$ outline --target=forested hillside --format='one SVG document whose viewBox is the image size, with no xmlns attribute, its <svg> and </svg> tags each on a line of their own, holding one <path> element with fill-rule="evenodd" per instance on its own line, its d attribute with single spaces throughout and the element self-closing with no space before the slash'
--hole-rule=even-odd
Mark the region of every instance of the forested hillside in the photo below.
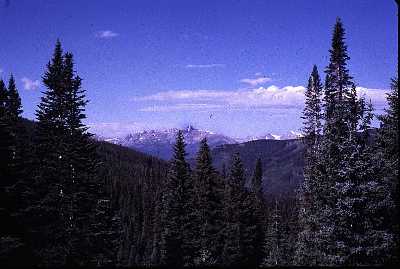
<svg viewBox="0 0 400 269">
<path fill-rule="evenodd" d="M 264 172 L 262 181 L 265 197 L 285 195 L 284 196 L 295 195 L 295 191 L 303 181 L 304 151 L 304 146 L 301 140 L 257 140 L 239 144 L 225 145 L 217 147 L 212 150 L 212 154 L 215 167 L 221 172 L 224 165 L 228 166 L 230 162 L 230 157 L 233 153 L 238 152 L 242 158 L 245 174 L 248 179 L 251 178 L 256 160 L 260 157 L 262 164 L 262 168 Z"/>
<path fill-rule="evenodd" d="M 317 66 L 312 68 L 305 94 L 305 104 L 302 116 L 304 138 L 300 140 L 274 141 L 254 141 L 236 145 L 226 145 L 211 151 L 207 138 L 202 139 L 195 159 L 189 160 L 183 131 L 178 131 L 173 148 L 173 155 L 169 163 L 124 147 L 96 141 L 85 124 L 87 99 L 71 53 L 64 52 L 59 39 L 41 80 L 45 88 L 36 110 L 35 123 L 21 118 L 23 108 L 14 77 L 10 76 L 7 85 L 0 79 L 0 212 L 2 224 L 0 236 L 0 266 L 58 267 L 63 266 L 187 266 L 215 266 L 256 268 L 262 266 L 356 266 L 389 265 L 398 263 L 399 225 L 395 218 L 399 216 L 398 149 L 399 105 L 398 78 L 392 78 L 387 110 L 379 118 L 381 124 L 374 140 L 370 122 L 374 117 L 372 103 L 357 94 L 354 80 L 348 68 L 348 56 L 343 23 L 337 18 L 333 31 L 329 62 L 325 69 L 325 81 L 321 79 Z"/>
</svg>

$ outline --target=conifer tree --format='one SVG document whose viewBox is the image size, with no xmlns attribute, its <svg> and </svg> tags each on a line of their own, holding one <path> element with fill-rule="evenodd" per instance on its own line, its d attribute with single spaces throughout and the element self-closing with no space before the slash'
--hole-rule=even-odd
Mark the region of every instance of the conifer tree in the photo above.
<svg viewBox="0 0 400 269">
<path fill-rule="evenodd" d="M 313 69 L 308 81 L 308 85 L 305 94 L 305 107 L 303 111 L 303 116 L 301 117 L 304 121 L 303 122 L 304 127 L 303 128 L 304 139 L 309 150 L 313 148 L 312 146 L 317 144 L 317 140 L 321 134 L 322 130 L 322 122 L 321 124 L 322 116 L 321 106 L 322 92 L 323 88 L 318 71 L 316 64 L 315 66 L 314 64 Z"/>
<path fill-rule="evenodd" d="M 344 28 L 339 18 L 335 25 L 332 41 L 330 62 L 326 70 L 324 105 L 324 124 L 322 140 L 314 151 L 316 155 L 314 160 L 308 158 L 305 171 L 305 182 L 302 189 L 300 220 L 304 229 L 300 234 L 298 253 L 300 263 L 311 261 L 306 265 L 349 265 L 382 264 L 386 255 L 384 249 L 390 248 L 392 240 L 391 234 L 386 231 L 379 220 L 391 206 L 390 194 L 386 190 L 385 184 L 380 180 L 369 148 L 366 140 L 370 121 L 372 117 L 372 106 L 365 106 L 365 100 L 357 98 L 355 86 L 347 68 L 347 61 L 350 59 L 347 54 L 347 48 L 344 42 Z M 385 206 L 375 206 L 377 200 L 384 201 Z M 360 130 L 367 131 L 361 137 L 356 133 Z M 384 243 L 377 244 L 378 240 Z M 376 212 L 381 212 L 379 217 Z"/>
<path fill-rule="evenodd" d="M 385 114 L 378 117 L 381 123 L 379 128 L 377 141 L 378 149 L 376 160 L 382 162 L 380 172 L 383 176 L 383 180 L 389 185 L 391 194 L 394 204 L 394 210 L 392 216 L 388 222 L 392 232 L 395 236 L 395 246 L 392 255 L 391 262 L 395 263 L 399 261 L 400 241 L 400 227 L 397 221 L 400 217 L 400 185 L 398 181 L 399 173 L 399 115 L 400 113 L 399 98 L 398 77 L 394 77 L 391 82 L 391 90 L 387 97 L 388 106 L 385 110 Z"/>
<path fill-rule="evenodd" d="M 188 197 L 193 194 L 187 192 L 191 182 L 189 176 L 188 165 L 185 159 L 186 154 L 185 149 L 185 145 L 182 131 L 178 131 L 176 142 L 174 149 L 174 155 L 171 161 L 170 167 L 164 188 L 163 199 L 163 213 L 162 222 L 163 226 L 161 242 L 161 264 L 171 266 L 180 266 L 193 264 L 193 260 L 195 256 L 194 250 L 187 241 L 191 233 L 197 232 L 192 227 L 190 219 L 191 215 L 189 210 L 194 210 L 194 208 L 189 208 L 188 203 Z M 183 246 L 188 247 L 187 249 L 183 249 Z M 195 236 L 191 238 L 197 238 Z"/>
<path fill-rule="evenodd" d="M 243 192 L 245 182 L 243 165 L 238 154 L 234 154 L 232 158 L 232 162 L 229 177 L 226 188 L 225 199 L 225 239 L 222 257 L 224 266 L 236 266 L 241 264 L 243 256 L 242 239 L 241 237 L 242 233 L 241 220 Z"/>
<path fill-rule="evenodd" d="M 8 87 L 8 99 L 7 104 L 6 106 L 9 114 L 13 121 L 16 122 L 20 117 L 22 113 L 22 108 L 21 99 L 18 92 L 13 75 L 10 76 Z"/>
<path fill-rule="evenodd" d="M 253 245 L 254 251 L 252 255 L 254 265 L 259 266 L 262 264 L 265 255 L 263 247 L 265 238 L 266 214 L 266 210 L 265 203 L 263 186 L 262 181 L 263 176 L 262 163 L 261 159 L 257 157 L 254 173 L 252 180 L 251 189 L 249 196 L 252 203 L 252 215 L 254 219 L 255 225 L 255 231 L 253 237 Z"/>
<path fill-rule="evenodd" d="M 86 103 L 84 91 L 81 87 L 81 78 L 75 75 L 73 56 L 69 53 L 63 54 L 60 42 L 57 42 L 53 57 L 47 66 L 47 70 L 43 78 L 43 82 L 47 89 L 43 96 L 36 112 L 38 119 L 36 137 L 36 147 L 38 174 L 35 182 L 36 196 L 36 201 L 30 209 L 35 216 L 36 232 L 42 239 L 36 248 L 43 265 L 85 265 L 98 263 L 90 245 L 94 235 L 99 233 L 99 226 L 95 222 L 96 211 L 100 206 L 99 201 L 103 192 L 101 184 L 96 178 L 97 158 L 94 145 L 88 132 L 82 121 L 85 117 L 84 110 Z"/>
<path fill-rule="evenodd" d="M 222 248 L 221 244 L 222 230 L 222 224 L 223 220 L 221 217 L 222 212 L 221 183 L 214 168 L 213 169 L 210 150 L 205 137 L 200 143 L 200 148 L 197 157 L 197 161 L 194 176 L 196 183 L 196 192 L 199 198 L 198 203 L 199 230 L 200 232 L 199 240 L 200 260 L 200 264 L 215 264 L 220 262 L 220 255 Z"/>
<path fill-rule="evenodd" d="M 277 200 L 275 198 L 275 203 L 272 215 L 268 223 L 266 233 L 265 243 L 264 248 L 264 252 L 267 254 L 263 263 L 264 266 L 277 266 L 282 264 L 281 256 L 282 257 L 281 241 L 280 212 L 279 212 Z"/>
<path fill-rule="evenodd" d="M 13 261 L 9 261 L 9 257 L 21 246 L 21 242 L 15 235 L 15 222 L 12 215 L 14 212 L 14 202 L 10 194 L 9 189 L 14 182 L 13 172 L 12 169 L 14 161 L 15 141 L 13 134 L 12 122 L 8 108 L 9 95 L 4 83 L 1 79 L 0 82 L 0 214 L 2 222 L 2 226 L 0 230 L 0 247 L 1 251 L 0 256 L 0 265 L 6 265 L 10 262 L 15 262 Z"/>
<path fill-rule="evenodd" d="M 8 117 L 7 105 L 8 97 L 8 92 L 3 80 L 0 79 L 0 153 L 1 151 L 0 158 L 0 171 L 1 185 L 2 189 L 10 183 L 9 172 L 10 167 L 12 158 L 12 137 L 11 130 Z"/>
<path fill-rule="evenodd" d="M 354 185 L 351 169 L 357 145 L 354 136 L 355 132 L 354 119 L 359 116 L 351 113 L 355 105 L 352 99 L 352 92 L 354 84 L 347 68 L 347 62 L 350 58 L 347 53 L 347 48 L 345 44 L 344 29 L 341 20 L 337 19 L 333 32 L 332 45 L 330 51 L 330 62 L 326 69 L 324 107 L 324 138 L 321 144 L 322 155 L 320 160 L 321 166 L 316 176 L 321 176 L 318 186 L 319 192 L 313 192 L 320 197 L 312 199 L 317 201 L 319 226 L 320 230 L 318 247 L 324 251 L 321 259 L 323 264 L 345 264 L 351 249 L 350 245 L 353 240 L 350 226 L 354 220 L 351 214 L 355 210 L 352 203 L 344 205 L 339 203 L 348 201 L 352 194 L 347 191 L 346 186 Z"/>
<path fill-rule="evenodd" d="M 256 210 L 256 194 L 245 189 L 245 178 L 243 165 L 238 153 L 233 155 L 229 178 L 227 185 L 225 196 L 225 240 L 223 252 L 223 263 L 229 266 L 241 265 L 242 266 L 258 266 L 259 253 L 256 249 L 259 240 L 257 226 L 258 222 Z"/>
<path fill-rule="evenodd" d="M 319 223 L 318 216 L 318 196 L 323 186 L 322 178 L 318 176 L 318 165 L 320 141 L 320 137 L 322 129 L 321 118 L 322 118 L 321 105 L 322 86 L 317 68 L 314 64 L 312 72 L 308 81 L 308 85 L 306 91 L 305 107 L 303 113 L 303 132 L 304 136 L 303 141 L 306 148 L 305 152 L 304 181 L 300 188 L 299 197 L 300 206 L 299 217 L 299 221 L 301 229 L 297 243 L 295 259 L 297 264 L 302 265 L 316 265 L 319 263 L 318 258 L 320 256 L 319 249 L 317 245 L 319 241 L 317 229 Z"/>
</svg>

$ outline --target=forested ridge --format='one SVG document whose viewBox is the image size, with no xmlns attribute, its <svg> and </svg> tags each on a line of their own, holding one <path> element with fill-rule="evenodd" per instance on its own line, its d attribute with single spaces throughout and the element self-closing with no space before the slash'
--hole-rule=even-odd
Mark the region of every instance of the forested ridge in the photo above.
<svg viewBox="0 0 400 269">
<path fill-rule="evenodd" d="M 263 183 L 263 176 L 268 167 L 262 167 L 263 160 L 257 155 L 251 172 L 245 171 L 241 156 L 235 152 L 216 169 L 213 165 L 212 154 L 206 139 L 202 140 L 196 159 L 189 165 L 182 131 L 178 132 L 171 160 L 166 162 L 126 148 L 95 140 L 84 123 L 87 99 L 71 53 L 64 51 L 59 40 L 42 78 L 45 89 L 36 111 L 36 122 L 23 120 L 21 100 L 12 74 L 7 84 L 0 79 L 0 190 L 1 204 L 0 265 L 53 267 L 58 266 L 225 266 L 261 267 L 266 266 L 338 266 L 385 265 L 398 263 L 399 227 L 397 222 L 399 203 L 398 164 L 398 78 L 392 78 L 387 110 L 379 118 L 381 123 L 375 138 L 371 143 L 371 121 L 374 117 L 371 102 L 357 95 L 355 80 L 348 69 L 348 55 L 343 24 L 338 18 L 334 27 L 329 62 L 324 70 L 325 76 L 324 82 L 317 67 L 313 66 L 308 82 L 303 113 L 304 181 L 295 195 L 268 196 Z"/>
</svg>

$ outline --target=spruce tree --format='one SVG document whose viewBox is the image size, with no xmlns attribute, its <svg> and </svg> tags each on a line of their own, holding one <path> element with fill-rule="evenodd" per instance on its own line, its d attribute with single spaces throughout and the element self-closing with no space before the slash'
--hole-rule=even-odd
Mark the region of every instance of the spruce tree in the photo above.
<svg viewBox="0 0 400 269">
<path fill-rule="evenodd" d="M 10 123 L 8 116 L 7 104 L 8 98 L 8 92 L 3 80 L 0 79 L 0 153 L 1 151 L 0 158 L 0 168 L 1 188 L 3 188 L 10 184 L 9 172 L 12 159 L 12 137 Z"/>
<path fill-rule="evenodd" d="M 323 88 L 318 71 L 316 64 L 315 66 L 314 64 L 313 69 L 308 81 L 308 85 L 305 94 L 305 106 L 302 117 L 303 121 L 303 131 L 304 139 L 306 143 L 308 150 L 314 149 L 312 146 L 317 144 L 317 140 L 321 134 L 322 128 L 322 122 L 321 124 L 322 116 L 321 106 L 322 92 Z"/>
<path fill-rule="evenodd" d="M 188 202 L 187 198 L 190 194 L 185 192 L 188 186 L 189 176 L 188 165 L 185 159 L 186 155 L 185 148 L 185 144 L 182 131 L 178 131 L 176 142 L 174 146 L 174 155 L 171 162 L 164 188 L 163 199 L 163 210 L 162 223 L 163 227 L 161 237 L 161 264 L 171 266 L 182 266 L 186 264 L 192 264 L 195 255 L 191 246 L 187 249 L 183 249 L 183 245 L 188 246 L 188 239 L 191 232 L 197 232 L 192 227 L 189 219 L 188 210 L 195 210 L 190 208 L 184 204 Z"/>
<path fill-rule="evenodd" d="M 318 216 L 318 211 L 319 199 L 318 195 L 324 185 L 321 179 L 318 175 L 318 170 L 320 139 L 322 128 L 321 117 L 322 119 L 321 104 L 322 86 L 317 68 L 314 64 L 312 72 L 308 81 L 308 85 L 305 94 L 305 107 L 303 111 L 303 132 L 304 136 L 303 141 L 306 147 L 304 159 L 305 159 L 304 171 L 304 182 L 300 188 L 299 197 L 300 206 L 299 217 L 299 221 L 301 229 L 297 243 L 295 259 L 297 264 L 302 265 L 315 265 L 319 264 L 318 257 L 321 256 L 317 245 L 319 241 L 317 228 L 319 223 Z"/>
<path fill-rule="evenodd" d="M 318 187 L 319 191 L 316 204 L 318 205 L 320 229 L 318 247 L 324 251 L 321 259 L 323 264 L 345 264 L 351 252 L 351 245 L 354 240 L 351 226 L 354 219 L 352 213 L 355 209 L 352 202 L 346 204 L 342 204 L 352 199 L 351 194 L 345 186 L 354 186 L 354 179 L 351 169 L 356 146 L 354 123 L 354 118 L 359 116 L 351 113 L 354 108 L 354 103 L 351 97 L 354 84 L 347 68 L 347 62 L 350 58 L 347 53 L 347 48 L 345 44 L 344 29 L 341 20 L 337 19 L 333 32 L 332 45 L 330 51 L 330 62 L 325 71 L 326 75 L 324 90 L 325 95 L 324 100 L 324 119 L 325 123 L 323 133 L 324 137 L 321 146 L 322 157 L 320 161 L 321 166 L 316 176 L 322 177 L 316 180 L 320 183 Z"/>
<path fill-rule="evenodd" d="M 251 189 L 249 196 L 251 202 L 252 214 L 255 224 L 255 231 L 253 237 L 253 245 L 254 251 L 251 255 L 253 256 L 253 264 L 257 266 L 261 265 L 265 256 L 263 247 L 265 238 L 266 214 L 266 210 L 262 180 L 263 177 L 262 162 L 260 158 L 257 159 L 252 180 Z"/>
<path fill-rule="evenodd" d="M 225 199 L 224 206 L 225 204 L 225 229 L 224 227 L 225 238 L 224 247 L 222 255 L 223 264 L 226 266 L 236 266 L 241 264 L 243 258 L 242 237 L 241 239 L 242 231 L 241 222 L 242 204 L 244 195 L 243 192 L 245 182 L 243 165 L 238 154 L 233 154 L 230 172 L 226 188 Z"/>
<path fill-rule="evenodd" d="M 1 251 L 0 256 L 0 265 L 8 266 L 17 260 L 10 259 L 21 246 L 22 244 L 21 240 L 15 235 L 15 221 L 13 216 L 14 210 L 14 202 L 10 194 L 9 189 L 13 184 L 15 179 L 12 170 L 14 162 L 15 142 L 10 114 L 8 109 L 9 97 L 7 89 L 3 81 L 0 79 L 0 214 L 2 222 L 2 226 L 0 230 L 0 247 Z M 17 265 L 21 263 L 14 263 Z"/>
<path fill-rule="evenodd" d="M 206 265 L 219 263 L 222 249 L 221 243 L 222 231 L 222 225 L 223 219 L 221 218 L 222 210 L 222 199 L 221 195 L 222 189 L 222 185 L 212 164 L 211 153 L 205 137 L 200 143 L 200 148 L 197 157 L 196 167 L 194 171 L 194 176 L 196 184 L 196 192 L 199 198 L 198 202 L 199 228 L 200 233 L 199 237 L 200 263 Z"/>
<path fill-rule="evenodd" d="M 97 158 L 93 141 L 82 121 L 85 117 L 84 108 L 87 102 L 84 92 L 81 88 L 81 78 L 75 75 L 72 53 L 63 54 L 60 42 L 58 40 L 52 59 L 48 64 L 46 73 L 43 77 L 43 82 L 47 89 L 43 96 L 36 112 L 38 120 L 36 134 L 37 171 L 35 184 L 36 194 L 35 202 L 30 209 L 34 216 L 35 232 L 42 239 L 36 247 L 42 265 L 81 265 L 98 264 L 98 260 L 90 245 L 99 227 L 95 222 L 95 216 L 99 206 L 99 201 L 103 192 L 101 184 L 96 178 Z"/>
<path fill-rule="evenodd" d="M 347 68 L 347 62 L 350 58 L 347 54 L 347 48 L 344 42 L 344 28 L 339 18 L 335 25 L 333 35 L 330 62 L 326 70 L 324 105 L 324 116 L 323 137 L 315 150 L 316 158 L 306 165 L 305 174 L 305 183 L 303 183 L 300 217 L 303 228 L 300 237 L 299 243 L 306 242 L 298 246 L 299 262 L 310 260 L 311 264 L 324 265 L 353 265 L 382 264 L 387 256 L 385 252 L 392 243 L 391 235 L 383 226 L 380 220 L 391 206 L 391 199 L 384 182 L 379 179 L 376 164 L 373 160 L 370 148 L 367 143 L 369 123 L 372 117 L 371 105 L 365 106 L 365 100 L 357 98 L 355 85 Z M 375 205 L 378 200 L 384 201 L 385 206 Z M 365 132 L 361 136 L 357 134 L 360 130 Z"/>
<path fill-rule="evenodd" d="M 245 188 L 245 180 L 243 164 L 237 152 L 232 158 L 230 173 L 227 185 L 225 196 L 225 242 L 222 256 L 224 265 L 231 266 L 248 266 L 252 267 L 257 266 L 259 256 L 256 248 L 259 240 L 257 227 L 258 221 L 256 211 L 256 195 Z"/>
<path fill-rule="evenodd" d="M 389 185 L 391 194 L 394 204 L 394 210 L 388 224 L 392 232 L 395 236 L 395 246 L 392 255 L 391 262 L 395 263 L 399 261 L 400 241 L 400 227 L 397 221 L 400 217 L 400 184 L 398 183 L 399 171 L 399 122 L 400 107 L 399 104 L 399 96 L 398 77 L 394 77 L 391 82 L 391 90 L 387 97 L 388 106 L 385 110 L 385 114 L 378 117 L 381 123 L 379 128 L 377 141 L 378 149 L 376 160 L 382 162 L 380 174 L 383 175 L 383 180 Z"/>
<path fill-rule="evenodd" d="M 13 75 L 11 75 L 8 85 L 8 94 L 7 109 L 10 116 L 15 123 L 21 116 L 22 112 L 22 108 L 21 99 L 18 92 Z"/>
<path fill-rule="evenodd" d="M 278 207 L 278 203 L 275 198 L 275 203 L 274 207 L 273 212 L 268 223 L 266 231 L 265 240 L 264 251 L 266 254 L 263 264 L 265 266 L 278 266 L 282 264 L 281 258 L 283 253 L 281 247 L 281 230 L 280 213 Z"/>
</svg>

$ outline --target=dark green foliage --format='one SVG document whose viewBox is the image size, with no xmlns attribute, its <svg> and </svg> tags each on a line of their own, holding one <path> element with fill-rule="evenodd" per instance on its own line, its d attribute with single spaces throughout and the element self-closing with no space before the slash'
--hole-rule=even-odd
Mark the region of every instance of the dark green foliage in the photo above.
<svg viewBox="0 0 400 269">
<path fill-rule="evenodd" d="M 264 247 L 264 251 L 266 255 L 263 265 L 268 266 L 273 266 L 282 265 L 283 261 L 282 259 L 283 255 L 283 250 L 281 244 L 282 233 L 282 229 L 280 221 L 281 216 L 280 215 L 278 207 L 278 203 L 279 202 L 275 201 L 275 205 L 267 225 L 265 243 Z"/>
<path fill-rule="evenodd" d="M 3 80 L 0 80 L 0 153 L 1 151 L 0 160 L 0 171 L 1 185 L 2 189 L 9 184 L 9 171 L 11 163 L 12 157 L 12 137 L 11 128 L 9 120 L 7 108 L 8 98 L 8 92 Z"/>
<path fill-rule="evenodd" d="M 35 177 L 33 188 L 32 204 L 28 206 L 26 216 L 32 224 L 32 240 L 35 244 L 34 250 L 42 265 L 46 266 L 55 265 L 80 265 L 99 264 L 93 245 L 94 238 L 98 239 L 101 233 L 99 220 L 107 223 L 107 219 L 100 219 L 99 214 L 104 216 L 103 195 L 103 184 L 96 178 L 98 162 L 94 144 L 82 121 L 85 117 L 84 110 L 86 103 L 84 92 L 81 88 L 81 79 L 74 74 L 73 54 L 67 53 L 63 56 L 60 42 L 58 41 L 51 61 L 43 78 L 43 82 L 47 89 L 42 98 L 37 111 L 38 122 L 35 137 L 36 150 Z"/>
<path fill-rule="evenodd" d="M 8 86 L 8 99 L 7 103 L 6 108 L 9 114 L 9 115 L 14 122 L 16 122 L 20 117 L 22 113 L 22 106 L 20 97 L 17 89 L 15 83 L 14 77 L 11 75 Z"/>
<path fill-rule="evenodd" d="M 100 142 L 98 148 L 98 152 L 102 164 L 99 170 L 99 176 L 106 186 L 108 197 L 110 197 L 110 207 L 109 212 L 112 216 L 110 224 L 111 228 L 108 232 L 111 240 L 107 240 L 107 247 L 102 250 L 109 252 L 114 261 L 110 265 L 129 266 L 146 266 L 150 264 L 155 265 L 160 264 L 161 212 L 161 198 L 163 182 L 166 176 L 167 167 L 166 163 L 157 159 L 124 147 L 110 144 L 105 142 Z"/>
<path fill-rule="evenodd" d="M 255 225 L 255 230 L 253 235 L 253 242 L 252 242 L 254 250 L 253 255 L 253 262 L 256 266 L 262 264 L 265 254 L 263 249 L 265 237 L 266 215 L 266 208 L 264 196 L 263 183 L 263 177 L 262 162 L 260 158 L 258 158 L 255 165 L 254 174 L 252 180 L 251 191 L 249 195 L 252 210 L 251 214 L 253 219 L 251 220 Z"/>
<path fill-rule="evenodd" d="M 313 96 L 306 93 L 306 108 L 304 112 L 305 123 L 306 159 L 304 171 L 305 180 L 300 192 L 300 217 L 299 222 L 301 229 L 297 246 L 296 259 L 298 264 L 307 265 L 379 265 L 384 264 L 388 257 L 393 244 L 393 236 L 384 223 L 388 221 L 388 213 L 393 206 L 386 182 L 382 180 L 379 170 L 379 161 L 376 161 L 374 149 L 369 145 L 369 136 L 370 122 L 373 117 L 371 104 L 366 104 L 364 98 L 357 98 L 355 86 L 347 68 L 347 62 L 350 58 L 347 54 L 347 48 L 344 42 L 344 29 L 340 19 L 337 19 L 333 33 L 330 62 L 326 69 L 324 108 L 324 118 L 323 135 L 320 140 L 315 127 L 319 123 L 314 115 L 319 111 L 318 106 L 313 106 Z M 309 81 L 317 81 L 315 73 L 315 67 Z M 309 84 L 308 92 L 318 88 L 318 82 L 315 86 Z M 361 130 L 363 134 L 356 134 Z"/>
<path fill-rule="evenodd" d="M 308 81 L 308 85 L 305 94 L 305 107 L 303 111 L 302 119 L 304 120 L 303 124 L 304 124 L 303 130 L 304 138 L 306 145 L 308 145 L 308 148 L 312 148 L 312 146 L 318 142 L 316 141 L 321 134 L 322 129 L 322 125 L 321 121 L 322 117 L 321 105 L 322 91 L 322 86 L 319 75 L 318 70 L 316 65 L 314 65 L 313 69 Z"/>
<path fill-rule="evenodd" d="M 318 194 L 322 191 L 323 183 L 318 175 L 318 165 L 321 129 L 321 101 L 322 87 L 317 68 L 314 64 L 313 70 L 310 76 L 306 93 L 305 107 L 303 112 L 304 126 L 303 130 L 304 134 L 303 141 L 306 147 L 305 154 L 304 177 L 304 181 L 300 189 L 299 199 L 300 203 L 299 220 L 299 224 L 302 228 L 298 238 L 296 254 L 296 263 L 303 265 L 315 265 L 319 264 L 318 257 L 320 257 L 318 244 L 319 242 L 317 231 L 319 230 L 317 218 L 318 216 Z"/>
<path fill-rule="evenodd" d="M 199 226 L 198 228 L 200 232 L 199 237 L 199 259 L 198 264 L 208 265 L 213 264 L 220 264 L 221 262 L 220 256 L 223 246 L 222 242 L 223 238 L 223 220 L 222 216 L 223 204 L 223 187 L 222 182 L 212 165 L 211 153 L 205 137 L 201 142 L 199 151 L 197 157 L 197 162 L 193 177 L 194 177 L 196 186 L 196 194 L 198 198 L 197 212 L 196 217 L 198 218 Z"/>
<path fill-rule="evenodd" d="M 215 150 L 216 164 L 223 167 L 221 176 L 214 170 L 210 149 L 205 138 L 202 142 L 193 172 L 186 160 L 185 144 L 182 132 L 178 132 L 173 157 L 169 166 L 162 161 L 119 146 L 95 141 L 84 124 L 86 100 L 85 92 L 81 87 L 82 80 L 75 72 L 72 53 L 63 53 L 59 40 L 42 80 L 46 88 L 36 113 L 38 122 L 32 123 L 21 118 L 22 106 L 13 76 L 6 87 L 0 79 L 0 191 L 2 228 L 0 232 L 0 266 L 37 266 L 205 266 L 212 265 L 254 267 L 262 265 L 273 266 L 314 265 L 379 265 L 398 262 L 398 226 L 393 217 L 399 215 L 398 152 L 398 78 L 392 81 L 392 91 L 388 96 L 389 107 L 380 119 L 382 123 L 376 144 L 370 126 L 373 115 L 373 106 L 357 96 L 356 88 L 347 68 L 348 57 L 342 22 L 338 19 L 335 26 L 324 88 L 315 65 L 309 79 L 303 116 L 305 137 L 303 141 L 254 141 L 239 145 L 222 146 Z M 304 148 L 305 152 L 304 182 L 300 189 L 298 200 L 279 183 L 271 192 L 271 181 L 285 181 L 287 185 L 294 186 L 303 178 L 302 169 Z M 230 171 L 226 173 L 225 164 L 228 157 L 232 159 Z M 241 151 L 243 160 L 232 152 Z M 273 192 L 280 193 L 282 197 L 273 196 Z M 264 177 L 263 166 L 268 168 Z M 322 101 L 322 89 L 325 95 Z"/>
<path fill-rule="evenodd" d="M 240 265 L 242 262 L 243 254 L 241 218 L 242 214 L 242 203 L 244 196 L 244 185 L 245 181 L 243 167 L 242 163 L 238 154 L 234 154 L 232 158 L 231 168 L 226 188 L 225 199 L 225 238 L 224 247 L 222 255 L 223 264 L 230 266 Z"/>
<path fill-rule="evenodd" d="M 377 147 L 378 145 L 377 153 L 378 152 L 376 159 L 381 162 L 381 176 L 383 176 L 385 182 L 389 185 L 394 204 L 394 218 L 392 215 L 390 223 L 391 229 L 395 235 L 395 246 L 392 261 L 394 263 L 399 262 L 399 258 L 398 254 L 400 251 L 400 228 L 397 221 L 400 217 L 400 185 L 398 180 L 399 174 L 399 116 L 400 112 L 399 103 L 399 96 L 398 77 L 392 79 L 391 86 L 391 91 L 387 96 L 388 107 L 385 110 L 385 114 L 380 116 L 379 119 L 381 122 L 381 127 L 378 132 Z"/>
<path fill-rule="evenodd" d="M 226 183 L 225 200 L 225 241 L 222 256 L 223 264 L 233 266 L 237 265 L 254 267 L 259 265 L 262 258 L 260 250 L 262 243 L 260 236 L 262 223 L 261 217 L 259 214 L 256 193 L 245 188 L 245 181 L 243 165 L 238 154 L 234 154 L 232 158 L 231 167 L 228 182 Z"/>
<path fill-rule="evenodd" d="M 185 145 L 182 132 L 180 130 L 177 135 L 176 143 L 174 147 L 174 156 L 172 160 L 166 181 L 164 187 L 163 198 L 162 229 L 161 264 L 172 266 L 192 265 L 197 254 L 195 246 L 188 241 L 198 238 L 195 234 L 197 231 L 192 228 L 196 225 L 194 216 L 195 216 L 193 204 L 195 200 L 194 193 L 194 185 L 189 175 L 189 168 L 185 158 L 186 154 L 185 149 Z"/>
</svg>

